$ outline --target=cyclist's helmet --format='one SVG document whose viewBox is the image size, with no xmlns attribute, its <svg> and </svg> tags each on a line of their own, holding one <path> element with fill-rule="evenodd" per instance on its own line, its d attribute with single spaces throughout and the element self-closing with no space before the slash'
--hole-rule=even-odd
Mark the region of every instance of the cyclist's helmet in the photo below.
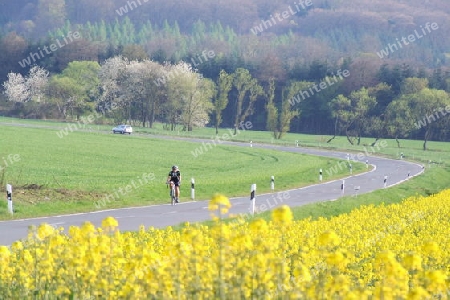
<svg viewBox="0 0 450 300">
<path fill-rule="evenodd" d="M 174 165 L 173 167 L 172 165 L 172 170 L 178 170 L 178 166 Z"/>
</svg>

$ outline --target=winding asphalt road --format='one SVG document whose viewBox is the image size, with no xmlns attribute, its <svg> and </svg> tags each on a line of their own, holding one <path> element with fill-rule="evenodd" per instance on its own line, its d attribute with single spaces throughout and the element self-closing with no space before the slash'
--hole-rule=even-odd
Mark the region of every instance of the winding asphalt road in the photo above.
<svg viewBox="0 0 450 300">
<path fill-rule="evenodd" d="M 12 242 L 26 237 L 29 226 L 44 223 L 57 227 L 61 226 L 66 229 L 73 225 L 80 226 L 86 221 L 90 221 L 96 226 L 100 226 L 103 219 L 108 216 L 112 216 L 118 220 L 120 230 L 138 230 L 141 225 L 160 228 L 172 225 L 177 225 L 185 221 L 194 222 L 210 220 L 210 213 L 207 208 L 207 201 L 193 201 L 181 203 L 175 206 L 168 205 L 170 204 L 97 211 L 89 213 L 82 213 L 39 218 L 4 221 L 0 221 L 0 245 L 10 245 Z M 374 168 L 367 172 L 345 178 L 344 192 L 341 188 L 342 179 L 313 185 L 298 189 L 277 192 L 261 195 L 256 194 L 256 211 L 262 211 L 272 209 L 277 206 L 284 204 L 291 206 L 299 206 L 315 202 L 334 200 L 342 196 L 361 194 L 383 188 L 385 176 L 387 176 L 386 188 L 400 183 L 422 173 L 423 167 L 417 164 L 401 160 L 395 160 L 371 156 L 364 156 L 361 162 L 365 163 L 366 159 Z M 345 153 L 297 147 L 289 147 L 253 144 L 253 148 L 264 148 L 297 153 L 336 158 L 346 160 L 348 155 Z M 238 214 L 249 214 L 251 201 L 248 196 L 230 199 L 232 206 L 229 213 Z M 223 144 L 245 147 L 249 147 L 249 143 L 223 142 Z M 194 139 L 188 141 L 203 142 L 206 140 Z"/>
</svg>

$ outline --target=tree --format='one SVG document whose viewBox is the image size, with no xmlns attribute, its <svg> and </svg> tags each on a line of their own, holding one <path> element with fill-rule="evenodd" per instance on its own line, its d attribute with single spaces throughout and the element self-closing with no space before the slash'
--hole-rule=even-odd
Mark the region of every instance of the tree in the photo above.
<svg viewBox="0 0 450 300">
<path fill-rule="evenodd" d="M 342 127 L 345 131 L 348 142 L 353 145 L 356 138 L 359 146 L 361 134 L 367 126 L 367 121 L 368 112 L 375 107 L 376 103 L 375 97 L 369 95 L 366 87 L 359 90 L 352 92 L 348 98 L 342 95 L 340 95 L 331 101 L 332 115 L 338 119 Z"/>
<path fill-rule="evenodd" d="M 267 119 L 266 124 L 266 129 L 272 132 L 273 136 L 276 140 L 278 133 L 278 110 L 274 102 L 275 92 L 275 83 L 273 79 L 269 81 L 269 85 L 268 90 L 266 94 L 267 101 L 266 106 Z"/>
<path fill-rule="evenodd" d="M 44 92 L 47 86 L 49 73 L 48 71 L 38 66 L 35 66 L 30 69 L 29 74 L 27 80 L 27 84 L 29 88 L 31 101 L 32 100 L 40 103 L 42 99 L 45 102 Z"/>
<path fill-rule="evenodd" d="M 425 88 L 415 93 L 410 93 L 402 95 L 399 99 L 394 100 L 388 107 L 386 113 L 388 125 L 387 126 L 389 134 L 396 138 L 398 146 L 400 148 L 399 137 L 405 137 L 416 129 L 424 134 L 423 150 L 427 150 L 427 142 L 432 138 L 434 134 L 444 131 L 450 124 L 447 107 L 450 107 L 450 97 L 447 92 L 440 90 Z"/>
<path fill-rule="evenodd" d="M 180 118 L 185 130 L 192 131 L 194 127 L 204 127 L 209 121 L 209 114 L 212 110 L 213 106 L 211 100 L 215 91 L 215 83 L 209 79 L 197 77 L 197 80 L 195 80 L 189 90 L 186 91 L 186 95 L 182 99 L 182 113 Z"/>
<path fill-rule="evenodd" d="M 238 68 L 233 75 L 233 85 L 236 89 L 238 94 L 236 101 L 236 107 L 234 119 L 234 134 L 236 134 L 240 122 L 244 121 L 246 117 L 247 117 L 253 113 L 253 108 L 258 96 L 263 94 L 263 89 L 258 83 L 256 79 L 251 76 L 250 72 L 246 69 Z M 248 92 L 249 95 L 246 102 L 247 105 L 244 109 L 244 101 Z"/>
<path fill-rule="evenodd" d="M 418 93 L 422 90 L 428 87 L 429 83 L 428 84 L 428 79 L 424 78 L 405 78 L 403 82 L 400 89 L 401 89 L 401 93 L 402 95 L 409 94 L 413 94 Z"/>
<path fill-rule="evenodd" d="M 38 2 L 36 18 L 36 27 L 40 30 L 37 32 L 38 36 L 46 34 L 48 31 L 53 30 L 64 25 L 66 18 L 65 0 L 39 0 Z"/>
<path fill-rule="evenodd" d="M 98 73 L 99 74 L 100 88 L 100 96 L 97 102 L 97 108 L 103 111 L 107 115 L 113 116 L 115 122 L 120 122 L 127 118 L 124 113 L 124 105 L 121 101 L 123 93 L 122 87 L 125 79 L 124 75 L 129 61 L 121 56 L 116 56 L 106 60 L 102 65 Z M 104 111 L 104 108 L 110 108 L 112 107 L 116 107 L 115 111 L 109 110 Z"/>
<path fill-rule="evenodd" d="M 228 99 L 229 93 L 232 87 L 233 83 L 233 74 L 228 74 L 225 70 L 221 70 L 219 75 L 218 82 L 217 92 L 213 103 L 215 116 L 215 122 L 216 134 L 218 134 L 218 128 L 222 122 L 222 112 L 227 106 L 229 101 Z"/>
<path fill-rule="evenodd" d="M 267 93 L 267 97 L 268 101 L 266 106 L 267 116 L 267 129 L 273 132 L 274 139 L 281 139 L 285 133 L 289 131 L 292 119 L 296 117 L 300 114 L 298 109 L 293 110 L 292 99 L 302 90 L 303 82 L 291 82 L 287 88 L 283 89 L 280 109 L 277 108 L 273 100 L 275 95 L 275 83 L 273 78 L 269 82 L 269 88 Z"/>
<path fill-rule="evenodd" d="M 58 108 L 59 112 L 66 120 L 70 113 L 72 117 L 76 116 L 76 120 L 83 111 L 83 101 L 80 100 L 80 96 L 83 92 L 83 88 L 73 79 L 59 75 L 55 75 L 50 79 L 47 91 L 47 97 L 49 98 L 49 102 L 55 104 Z"/>
<path fill-rule="evenodd" d="M 28 101 L 30 98 L 30 93 L 28 85 L 26 83 L 26 79 L 19 73 L 9 73 L 7 81 L 3 83 L 4 91 L 5 95 L 6 95 L 8 100 L 14 102 L 19 102 L 19 103 Z"/>
<path fill-rule="evenodd" d="M 213 82 L 209 80 L 201 78 L 199 74 L 195 72 L 189 63 L 181 62 L 171 67 L 171 71 L 173 78 L 167 84 L 167 101 L 170 111 L 169 110 L 172 131 L 177 123 L 183 124 L 185 130 L 192 131 L 194 127 L 204 127 L 209 121 L 209 114 L 213 108 L 211 100 L 215 92 L 215 86 Z"/>
<path fill-rule="evenodd" d="M 162 96 L 165 92 L 165 88 L 161 88 L 153 83 L 162 75 L 162 66 L 152 61 L 146 60 L 141 62 L 135 61 L 129 62 L 126 66 L 123 80 L 117 83 L 122 92 L 121 99 L 123 104 L 126 104 L 129 120 L 135 119 L 139 119 L 144 127 L 148 124 L 150 128 L 153 124 L 160 105 Z"/>
<path fill-rule="evenodd" d="M 381 82 L 375 86 L 368 88 L 368 94 L 376 99 L 376 104 L 374 108 L 369 111 L 366 121 L 366 125 L 365 133 L 370 136 L 375 136 L 375 141 L 370 145 L 374 147 L 378 140 L 384 136 L 388 133 L 386 118 L 386 110 L 388 105 L 392 102 L 394 95 L 390 86 L 383 82 Z"/>
<path fill-rule="evenodd" d="M 82 39 L 75 39 L 62 47 L 57 51 L 54 52 L 54 63 L 55 71 L 60 72 L 66 68 L 70 62 L 75 61 L 98 61 L 98 57 L 99 47 L 92 42 Z"/>
<path fill-rule="evenodd" d="M 72 61 L 68 65 L 61 74 L 61 76 L 70 78 L 76 81 L 80 86 L 83 90 L 83 92 L 80 96 L 82 101 L 85 101 L 89 106 L 93 108 L 92 105 L 99 95 L 99 80 L 98 73 L 100 69 L 100 65 L 94 61 Z"/>
<path fill-rule="evenodd" d="M 9 101 L 18 102 L 25 102 L 32 101 L 41 102 L 41 100 L 45 100 L 44 95 L 44 91 L 47 85 L 49 72 L 41 67 L 35 66 L 30 69 L 28 76 L 24 77 L 20 74 L 16 73 L 8 73 L 8 79 L 3 85 L 5 89 L 5 93 Z"/>
<path fill-rule="evenodd" d="M 449 124 L 448 112 L 446 109 L 450 104 L 450 99 L 449 95 L 446 91 L 442 90 L 424 88 L 419 92 L 410 96 L 410 105 L 413 115 L 417 121 L 415 124 L 416 128 L 422 130 L 424 134 L 423 150 L 427 150 L 427 142 L 440 130 L 448 128 Z"/>
<path fill-rule="evenodd" d="M 2 66 L 0 69 L 0 82 L 6 80 L 8 73 L 15 72 L 20 72 L 24 75 L 24 67 L 28 66 L 24 60 L 28 54 L 26 52 L 28 45 L 24 38 L 18 35 L 14 31 L 4 36 L 0 40 L 0 65 Z M 23 64 L 23 67 L 20 65 Z"/>
<path fill-rule="evenodd" d="M 134 60 L 141 61 L 149 59 L 149 57 L 144 48 L 140 45 L 136 45 L 132 44 L 134 45 L 129 45 L 125 46 L 122 52 L 122 55 L 131 61 Z"/>
<path fill-rule="evenodd" d="M 387 133 L 396 140 L 398 148 L 401 148 L 399 138 L 405 138 L 410 134 L 413 129 L 413 118 L 411 108 L 408 103 L 407 97 L 402 97 L 396 100 L 395 100 L 388 105 L 385 116 Z"/>
<path fill-rule="evenodd" d="M 329 105 L 331 109 L 333 118 L 335 118 L 335 132 L 334 136 L 327 141 L 328 142 L 335 138 L 337 130 L 347 129 L 349 125 L 351 117 L 350 111 L 351 107 L 351 102 L 348 98 L 341 94 L 340 94 L 330 102 Z M 348 141 L 352 144 L 354 142 Z M 348 135 L 347 138 L 348 140 Z"/>
</svg>

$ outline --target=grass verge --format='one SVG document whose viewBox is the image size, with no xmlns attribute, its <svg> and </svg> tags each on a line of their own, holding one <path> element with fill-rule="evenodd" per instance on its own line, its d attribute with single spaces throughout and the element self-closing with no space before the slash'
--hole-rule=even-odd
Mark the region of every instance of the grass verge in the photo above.
<svg viewBox="0 0 450 300">
<path fill-rule="evenodd" d="M 6 182 L 13 185 L 13 198 L 15 213 L 11 218 L 24 218 L 134 206 L 140 206 L 167 202 L 169 197 L 165 182 L 168 172 L 173 164 L 179 165 L 182 173 L 182 201 L 189 198 L 191 177 L 196 181 L 196 199 L 207 199 L 217 192 L 223 193 L 231 197 L 247 195 L 251 184 L 256 182 L 259 192 L 268 192 L 270 188 L 270 177 L 275 175 L 277 189 L 288 189 L 318 183 L 318 169 L 328 169 L 336 164 L 336 159 L 256 148 L 194 143 L 182 140 L 160 139 L 145 134 L 131 135 L 115 135 L 111 133 L 105 134 L 101 132 L 75 131 L 63 137 L 57 136 L 58 130 L 52 127 L 35 127 L 29 123 L 29 127 L 17 126 L 9 126 L 0 132 L 0 192 L 4 192 Z M 329 176 L 324 173 L 324 180 L 330 180 L 348 175 L 348 170 L 341 169 Z M 0 219 L 10 219 L 4 202 L 0 206 Z M 354 174 L 365 171 L 364 164 L 353 164 Z"/>
</svg>

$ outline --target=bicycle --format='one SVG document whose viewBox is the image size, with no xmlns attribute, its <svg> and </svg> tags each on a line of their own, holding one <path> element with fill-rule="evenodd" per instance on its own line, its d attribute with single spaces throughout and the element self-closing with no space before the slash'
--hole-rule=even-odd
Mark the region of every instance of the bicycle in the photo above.
<svg viewBox="0 0 450 300">
<path fill-rule="evenodd" d="M 170 181 L 170 191 L 171 201 L 171 205 L 176 205 L 176 198 L 175 183 L 172 181 Z"/>
</svg>

